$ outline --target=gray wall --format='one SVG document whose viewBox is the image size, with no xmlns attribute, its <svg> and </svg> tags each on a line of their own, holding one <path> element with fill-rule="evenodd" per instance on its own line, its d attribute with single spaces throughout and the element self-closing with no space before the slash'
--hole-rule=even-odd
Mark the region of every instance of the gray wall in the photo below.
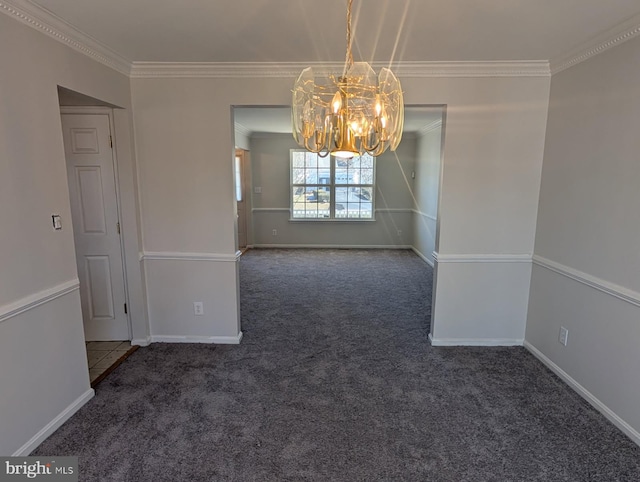
<svg viewBox="0 0 640 482">
<path fill-rule="evenodd" d="M 608 416 L 640 443 L 640 289 L 640 164 L 638 156 L 640 149 L 640 39 L 634 39 L 553 76 L 547 129 L 526 337 L 527 345 L 596 405 L 608 407 Z M 566 348 L 557 341 L 561 324 L 570 330 Z"/>
<path fill-rule="evenodd" d="M 413 185 L 411 176 L 415 163 L 415 138 L 406 135 L 395 153 L 388 151 L 376 159 L 375 221 L 290 221 L 289 201 L 290 163 L 289 154 L 291 149 L 299 149 L 290 134 L 264 134 L 251 136 L 250 146 L 253 187 L 261 187 L 261 193 L 252 192 L 252 214 L 253 224 L 251 244 L 255 246 L 389 246 L 411 246 L 413 238 L 412 213 L 413 203 L 412 197 Z M 277 236 L 272 235 L 273 228 L 277 230 Z"/>
</svg>

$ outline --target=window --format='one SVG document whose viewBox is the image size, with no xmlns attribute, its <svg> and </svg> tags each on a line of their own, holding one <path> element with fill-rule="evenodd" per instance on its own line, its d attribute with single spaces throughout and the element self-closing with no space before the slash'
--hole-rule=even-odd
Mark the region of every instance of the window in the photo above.
<svg viewBox="0 0 640 482">
<path fill-rule="evenodd" d="M 235 193 L 236 201 L 239 202 L 243 201 L 243 194 L 242 171 L 242 157 L 237 155 L 235 157 L 235 162 L 234 166 L 235 170 Z"/>
<path fill-rule="evenodd" d="M 291 204 L 292 219 L 319 219 L 372 220 L 375 188 L 375 158 L 367 154 L 349 159 L 341 159 L 329 156 L 323 158 L 316 154 L 301 150 L 291 150 Z"/>
</svg>

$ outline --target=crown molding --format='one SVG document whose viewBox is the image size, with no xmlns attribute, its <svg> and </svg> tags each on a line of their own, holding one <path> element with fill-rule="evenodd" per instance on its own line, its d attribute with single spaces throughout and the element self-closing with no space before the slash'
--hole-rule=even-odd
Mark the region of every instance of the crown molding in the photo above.
<svg viewBox="0 0 640 482">
<path fill-rule="evenodd" d="M 610 29 L 593 38 L 580 46 L 550 61 L 550 70 L 552 76 L 605 51 L 634 38 L 640 34 L 640 14 L 634 16 Z"/>
<path fill-rule="evenodd" d="M 129 77 L 131 69 L 131 62 L 91 37 L 85 34 L 52 13 L 28 0 L 0 0 L 0 12 L 5 14 L 68 46 L 98 62 Z"/>
<path fill-rule="evenodd" d="M 318 75 L 340 72 L 345 65 L 340 62 L 325 63 L 321 62 L 286 62 L 280 63 L 268 62 L 141 62 L 132 62 L 131 78 L 233 78 L 256 77 L 296 78 L 304 68 L 313 67 Z M 400 78 L 505 77 L 550 77 L 550 71 L 548 61 L 513 61 L 493 62 L 401 62 L 389 65 L 388 63 L 370 63 L 374 70 L 389 66 Z"/>
</svg>

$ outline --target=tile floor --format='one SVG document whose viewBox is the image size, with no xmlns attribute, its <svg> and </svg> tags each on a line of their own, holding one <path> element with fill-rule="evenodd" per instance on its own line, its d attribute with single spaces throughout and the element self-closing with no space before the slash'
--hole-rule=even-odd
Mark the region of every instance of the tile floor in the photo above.
<svg viewBox="0 0 640 482">
<path fill-rule="evenodd" d="M 86 342 L 86 347 L 90 378 L 92 384 L 98 377 L 112 366 L 118 359 L 124 355 L 131 349 L 131 345 L 129 341 L 94 341 L 90 342 Z"/>
</svg>

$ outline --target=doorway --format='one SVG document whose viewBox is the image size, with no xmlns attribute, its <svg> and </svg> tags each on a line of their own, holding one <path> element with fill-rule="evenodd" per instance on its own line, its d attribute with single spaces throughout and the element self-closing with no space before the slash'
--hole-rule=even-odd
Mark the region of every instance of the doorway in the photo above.
<svg viewBox="0 0 640 482">
<path fill-rule="evenodd" d="M 111 108 L 69 108 L 61 107 L 61 116 L 75 246 L 85 338 L 86 342 L 131 340 L 130 325 L 128 313 L 119 209 L 113 129 L 113 118 Z"/>
</svg>

